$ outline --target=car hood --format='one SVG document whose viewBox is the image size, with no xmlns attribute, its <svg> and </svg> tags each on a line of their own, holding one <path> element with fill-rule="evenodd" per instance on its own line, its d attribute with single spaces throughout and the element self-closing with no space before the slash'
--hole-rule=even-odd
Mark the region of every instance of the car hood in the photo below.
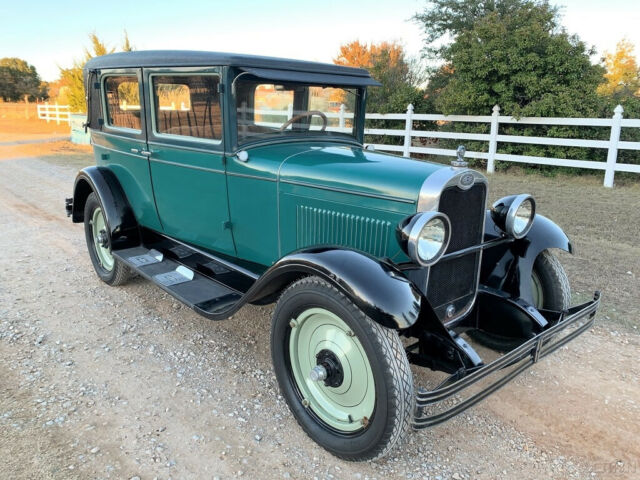
<svg viewBox="0 0 640 480">
<path fill-rule="evenodd" d="M 298 184 L 327 189 L 333 189 L 362 195 L 383 197 L 405 201 L 417 202 L 424 179 L 445 166 L 362 149 L 361 147 L 328 145 L 313 146 L 301 151 L 300 147 L 291 145 L 291 152 L 280 165 L 279 180 L 283 182 Z"/>
</svg>

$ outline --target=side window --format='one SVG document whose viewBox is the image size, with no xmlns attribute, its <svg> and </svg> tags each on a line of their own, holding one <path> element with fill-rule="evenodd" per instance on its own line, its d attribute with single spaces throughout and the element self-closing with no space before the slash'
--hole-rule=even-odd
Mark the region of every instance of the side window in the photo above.
<svg viewBox="0 0 640 480">
<path fill-rule="evenodd" d="M 104 80 L 107 112 L 107 123 L 109 126 L 125 128 L 137 130 L 141 131 L 141 111 L 139 89 L 139 84 L 136 76 L 127 75 L 125 76 L 109 76 Z"/>
<path fill-rule="evenodd" d="M 219 142 L 222 138 L 222 121 L 219 95 L 218 91 L 219 77 L 215 75 L 163 75 L 161 76 L 152 76 L 154 100 L 155 133 L 200 138 Z"/>
</svg>

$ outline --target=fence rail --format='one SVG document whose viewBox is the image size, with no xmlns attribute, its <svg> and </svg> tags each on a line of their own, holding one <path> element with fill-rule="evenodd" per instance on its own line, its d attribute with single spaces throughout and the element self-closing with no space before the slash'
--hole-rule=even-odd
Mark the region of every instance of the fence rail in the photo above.
<svg viewBox="0 0 640 480">
<path fill-rule="evenodd" d="M 58 105 L 57 103 L 52 105 L 46 103 L 44 104 L 37 104 L 37 114 L 39 119 L 46 120 L 48 124 L 51 121 L 55 121 L 58 125 L 62 122 L 70 124 L 71 122 L 71 113 L 69 105 Z"/>
</svg>

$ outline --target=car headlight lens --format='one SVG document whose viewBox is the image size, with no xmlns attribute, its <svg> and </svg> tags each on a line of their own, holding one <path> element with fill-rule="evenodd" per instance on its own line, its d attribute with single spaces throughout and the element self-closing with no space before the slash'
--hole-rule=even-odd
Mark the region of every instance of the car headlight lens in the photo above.
<svg viewBox="0 0 640 480">
<path fill-rule="evenodd" d="M 438 212 L 423 212 L 407 219 L 399 225 L 398 236 L 401 245 L 411 259 L 424 266 L 430 266 L 437 262 L 444 253 L 448 245 L 451 232 L 450 222 L 448 218 L 445 214 Z"/>
<path fill-rule="evenodd" d="M 417 254 L 423 261 L 428 262 L 437 256 L 439 252 L 443 250 L 447 235 L 447 230 L 444 222 L 442 218 L 436 217 L 426 223 L 418 235 L 417 244 Z"/>
<path fill-rule="evenodd" d="M 491 212 L 492 218 L 498 227 L 510 235 L 517 239 L 523 238 L 529 231 L 533 223 L 535 216 L 535 201 L 529 194 L 522 194 L 520 195 L 515 195 L 503 198 L 494 203 Z"/>
<path fill-rule="evenodd" d="M 516 209 L 513 218 L 513 230 L 514 236 L 519 237 L 523 235 L 527 230 L 532 220 L 533 216 L 533 205 L 532 201 L 529 197 L 521 203 Z"/>
</svg>

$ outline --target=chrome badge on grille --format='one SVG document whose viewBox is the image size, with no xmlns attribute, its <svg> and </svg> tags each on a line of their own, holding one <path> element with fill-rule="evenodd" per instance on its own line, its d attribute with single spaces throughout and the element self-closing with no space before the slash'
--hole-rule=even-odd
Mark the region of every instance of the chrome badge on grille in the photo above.
<svg viewBox="0 0 640 480">
<path fill-rule="evenodd" d="M 472 173 L 469 173 L 462 175 L 459 177 L 458 184 L 459 188 L 466 190 L 470 188 L 474 183 L 474 176 Z"/>
</svg>

